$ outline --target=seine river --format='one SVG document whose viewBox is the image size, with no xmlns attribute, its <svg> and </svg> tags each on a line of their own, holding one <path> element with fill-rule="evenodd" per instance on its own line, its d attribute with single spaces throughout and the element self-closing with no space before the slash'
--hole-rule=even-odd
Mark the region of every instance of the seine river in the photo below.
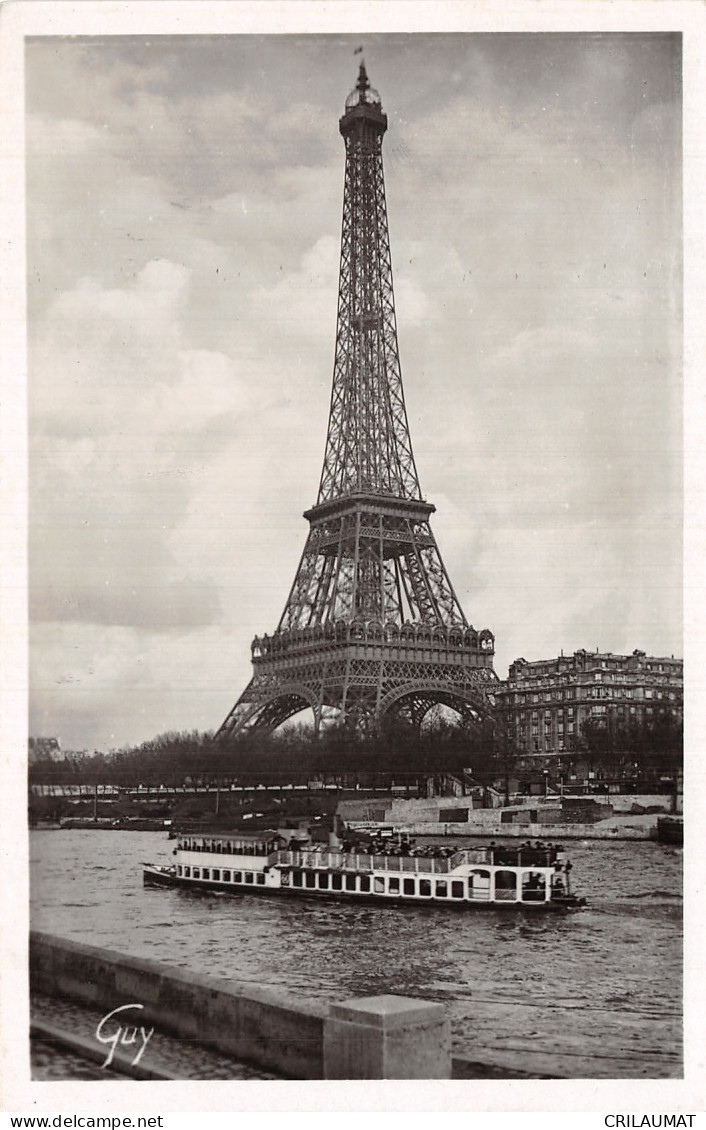
<svg viewBox="0 0 706 1130">
<path fill-rule="evenodd" d="M 451 1014 L 455 1053 L 532 1072 L 580 1078 L 659 1078 L 681 1076 L 681 987 L 682 850 L 650 842 L 568 842 L 574 889 L 589 899 L 588 909 L 563 916 L 492 910 L 448 913 L 431 907 L 375 907 L 249 895 L 232 897 L 143 889 L 140 863 L 170 863 L 174 843 L 161 833 L 45 830 L 31 834 L 32 928 L 244 984 L 280 988 L 293 996 L 334 1000 L 389 992 L 443 1001 Z"/>
</svg>

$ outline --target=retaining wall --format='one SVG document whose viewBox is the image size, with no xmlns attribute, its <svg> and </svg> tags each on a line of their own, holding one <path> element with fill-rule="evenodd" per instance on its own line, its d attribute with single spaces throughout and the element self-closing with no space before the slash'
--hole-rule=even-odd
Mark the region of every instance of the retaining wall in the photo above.
<svg viewBox="0 0 706 1130">
<path fill-rule="evenodd" d="M 472 822 L 462 823 L 420 822 L 414 823 L 387 821 L 390 826 L 413 835 L 436 836 L 442 835 L 479 837 L 484 839 L 499 838 L 537 839 L 560 842 L 573 839 L 590 840 L 647 840 L 656 838 L 656 816 L 648 816 L 641 818 L 635 816 L 629 824 L 626 819 L 600 822 L 596 824 L 554 824 L 544 823 L 506 824 L 499 821 L 479 823 Z"/>
<path fill-rule="evenodd" d="M 106 1013 L 123 1003 L 142 1003 L 144 1021 L 181 1037 L 221 1051 L 243 1061 L 250 1061 L 295 1079 L 322 1078 L 324 1023 L 329 1008 L 316 1002 L 289 999 L 277 993 L 187 973 L 147 960 L 135 959 L 119 953 L 35 932 L 30 935 L 30 982 L 32 990 L 51 996 L 66 997 L 105 1009 Z"/>
<path fill-rule="evenodd" d="M 514 811 L 522 808 L 539 810 L 542 816 L 541 822 L 514 825 L 501 823 L 500 808 L 472 809 L 467 822 L 443 821 L 444 809 L 472 807 L 472 798 L 444 798 L 392 799 L 383 805 L 378 801 L 375 806 L 377 813 L 373 815 L 371 806 L 364 801 L 344 801 L 339 804 L 338 811 L 342 819 L 355 822 L 374 820 L 418 834 L 515 836 L 540 838 L 625 839 L 654 838 L 656 814 L 635 815 L 617 831 L 607 821 L 592 823 L 565 823 L 558 818 L 561 808 L 556 799 L 527 798 L 524 805 L 515 804 L 510 806 Z M 663 813 L 671 812 L 671 797 L 667 795 L 634 795 L 598 794 L 585 800 L 610 805 L 614 812 L 628 817 L 633 805 L 645 808 L 661 806 Z M 640 825 L 641 831 L 635 831 L 636 822 Z M 553 823 L 550 817 L 555 814 L 557 818 Z"/>
</svg>

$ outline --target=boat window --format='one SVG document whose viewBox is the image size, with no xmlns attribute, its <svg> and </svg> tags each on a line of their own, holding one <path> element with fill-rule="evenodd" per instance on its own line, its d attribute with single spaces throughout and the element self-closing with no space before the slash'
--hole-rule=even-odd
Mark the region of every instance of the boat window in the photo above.
<svg viewBox="0 0 706 1130">
<path fill-rule="evenodd" d="M 222 874 L 222 878 L 224 882 L 231 882 L 231 870 L 223 870 Z"/>
<path fill-rule="evenodd" d="M 371 885 L 370 876 L 366 875 L 362 875 L 359 880 L 360 886 L 359 888 L 361 893 L 366 893 L 370 891 Z"/>
<path fill-rule="evenodd" d="M 342 890 L 342 875 L 334 873 L 331 877 L 331 881 L 332 889 L 337 890 Z"/>
<path fill-rule="evenodd" d="M 464 897 L 464 882 L 460 880 L 454 880 L 451 884 L 451 890 L 452 898 L 460 899 Z"/>
<path fill-rule="evenodd" d="M 177 872 L 178 876 L 181 876 L 182 874 L 182 867 L 183 866 L 179 865 L 177 867 Z"/>
<path fill-rule="evenodd" d="M 411 878 L 405 878 L 403 881 L 403 891 L 405 895 L 414 895 L 416 892 L 416 884 L 415 879 Z"/>
<path fill-rule="evenodd" d="M 400 890 L 400 879 L 397 877 L 390 877 L 388 881 L 388 889 L 390 894 L 399 894 Z"/>
<path fill-rule="evenodd" d="M 527 871 L 522 876 L 522 901 L 544 901 L 546 892 L 546 881 L 544 873 L 539 871 Z"/>
<path fill-rule="evenodd" d="M 242 883 L 242 872 L 238 871 L 233 871 L 233 882 L 238 883 Z"/>
<path fill-rule="evenodd" d="M 208 868 L 204 868 L 202 872 L 202 875 L 203 879 L 210 879 L 210 871 Z"/>
<path fill-rule="evenodd" d="M 346 890 L 351 891 L 356 891 L 356 875 L 349 874 L 345 876 L 345 886 Z"/>
<path fill-rule="evenodd" d="M 325 890 L 329 889 L 329 877 L 328 873 L 322 872 L 319 873 L 318 882 L 319 888 Z"/>
<path fill-rule="evenodd" d="M 286 887 L 290 886 L 290 873 L 287 871 L 283 871 L 281 874 L 281 880 L 280 884 L 282 887 Z"/>
<path fill-rule="evenodd" d="M 420 895 L 426 897 L 431 897 L 431 884 L 430 880 L 426 879 L 420 879 L 419 890 Z"/>
<path fill-rule="evenodd" d="M 436 897 L 448 897 L 448 886 L 446 881 L 436 881 L 435 891 Z"/>
<path fill-rule="evenodd" d="M 507 870 L 499 870 L 495 872 L 495 899 L 498 901 L 514 901 L 516 898 L 517 884 L 517 873 Z"/>
<path fill-rule="evenodd" d="M 292 874 L 292 880 L 293 886 L 302 887 L 303 883 L 303 876 L 302 872 L 298 871 L 294 871 Z"/>
<path fill-rule="evenodd" d="M 184 869 L 184 876 L 187 877 L 191 877 L 191 870 L 190 866 L 185 866 Z"/>
<path fill-rule="evenodd" d="M 374 879 L 373 889 L 374 893 L 379 894 L 384 894 L 384 878 L 380 876 L 375 876 Z"/>
<path fill-rule="evenodd" d="M 244 872 L 245 882 L 247 884 L 254 884 L 254 874 L 249 871 Z"/>
<path fill-rule="evenodd" d="M 200 878 L 200 869 L 194 866 L 193 871 L 193 877 L 196 878 Z"/>
<path fill-rule="evenodd" d="M 211 876 L 213 880 L 218 881 L 220 881 L 221 875 L 220 869 L 213 869 L 212 874 Z"/>
<path fill-rule="evenodd" d="M 316 885 L 316 873 L 308 870 L 305 874 L 305 884 L 307 888 L 314 888 Z"/>
<path fill-rule="evenodd" d="M 265 876 L 263 872 L 259 872 L 256 877 L 257 879 L 257 884 L 262 885 L 266 884 L 265 883 Z"/>
<path fill-rule="evenodd" d="M 490 871 L 483 869 L 476 869 L 471 872 L 470 877 L 470 890 L 471 898 L 475 900 L 490 900 Z"/>
</svg>

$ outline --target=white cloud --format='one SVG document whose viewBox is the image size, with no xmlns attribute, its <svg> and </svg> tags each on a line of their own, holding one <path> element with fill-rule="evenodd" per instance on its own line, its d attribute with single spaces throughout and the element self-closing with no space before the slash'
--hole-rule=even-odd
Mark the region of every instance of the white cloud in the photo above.
<svg viewBox="0 0 706 1130">
<path fill-rule="evenodd" d="M 218 352 L 184 348 L 179 321 L 190 278 L 186 268 L 163 260 L 147 264 L 130 288 L 110 290 L 84 278 L 74 290 L 58 295 L 36 337 L 30 376 L 33 429 L 33 613 L 40 619 L 122 624 L 165 630 L 211 621 L 218 612 L 218 597 L 212 585 L 186 572 L 167 544 L 169 535 L 187 511 L 191 480 L 199 476 L 218 444 L 208 433 L 240 416 L 249 405 L 231 359 Z"/>
</svg>

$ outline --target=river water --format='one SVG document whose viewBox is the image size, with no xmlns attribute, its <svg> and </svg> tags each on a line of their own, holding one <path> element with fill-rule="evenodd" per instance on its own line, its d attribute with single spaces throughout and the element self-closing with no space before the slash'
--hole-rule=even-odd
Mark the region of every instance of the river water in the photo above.
<svg viewBox="0 0 706 1130">
<path fill-rule="evenodd" d="M 378 907 L 249 895 L 232 897 L 142 888 L 141 863 L 170 863 L 174 843 L 160 833 L 45 829 L 31 833 L 32 928 L 243 984 L 277 988 L 295 996 L 331 1001 L 391 992 L 442 1001 L 451 1015 L 454 1053 L 535 1073 L 580 1078 L 681 1077 L 682 850 L 653 842 L 569 841 L 574 890 L 588 897 L 588 908 L 565 916 L 502 910 L 451 912 L 431 907 Z"/>
</svg>

